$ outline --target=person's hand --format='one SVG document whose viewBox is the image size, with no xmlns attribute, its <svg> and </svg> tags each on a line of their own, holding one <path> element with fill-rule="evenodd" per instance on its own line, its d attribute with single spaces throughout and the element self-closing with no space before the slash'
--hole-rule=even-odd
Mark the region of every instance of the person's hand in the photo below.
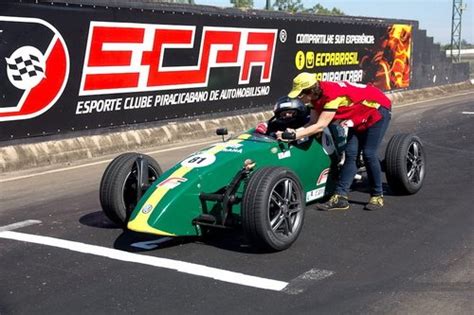
<svg viewBox="0 0 474 315">
<path fill-rule="evenodd" d="M 257 124 L 255 131 L 258 133 L 262 134 L 266 134 L 268 127 L 267 123 L 263 122 L 259 122 L 261 123 Z"/>
<path fill-rule="evenodd" d="M 277 140 L 281 141 L 283 139 L 281 137 L 283 132 L 281 131 L 277 131 L 275 134 Z"/>
<path fill-rule="evenodd" d="M 283 139 L 282 137 L 283 133 L 282 131 L 278 131 L 277 130 L 276 135 L 277 140 L 282 141 L 286 141 L 286 142 L 294 140 L 295 139 Z M 296 131 L 294 129 L 288 128 L 284 131 L 287 132 L 292 133 L 296 135 Z"/>
</svg>

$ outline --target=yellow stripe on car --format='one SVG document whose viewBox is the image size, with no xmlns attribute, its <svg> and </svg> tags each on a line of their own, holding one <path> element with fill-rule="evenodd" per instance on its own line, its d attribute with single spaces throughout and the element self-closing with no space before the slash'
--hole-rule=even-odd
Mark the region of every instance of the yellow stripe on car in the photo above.
<svg viewBox="0 0 474 315">
<path fill-rule="evenodd" d="M 153 211 L 146 213 L 140 211 L 134 219 L 128 223 L 127 227 L 131 230 L 141 232 L 146 232 L 160 235 L 171 236 L 175 235 L 152 227 L 148 224 L 148 220 L 150 216 Z M 158 186 L 157 188 L 148 199 L 146 203 L 147 205 L 151 205 L 154 210 L 156 206 L 163 197 L 169 190 L 169 187 L 165 186 Z M 183 166 L 171 174 L 168 178 L 178 177 L 182 177 L 189 172 L 193 168 Z"/>
</svg>

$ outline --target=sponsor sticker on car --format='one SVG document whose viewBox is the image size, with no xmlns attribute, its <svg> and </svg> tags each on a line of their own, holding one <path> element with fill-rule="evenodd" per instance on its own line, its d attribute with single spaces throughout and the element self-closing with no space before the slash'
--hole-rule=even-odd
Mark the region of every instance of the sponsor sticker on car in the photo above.
<svg viewBox="0 0 474 315">
<path fill-rule="evenodd" d="M 306 194 L 306 202 L 309 202 L 315 200 L 324 196 L 325 191 L 325 187 L 324 187 L 309 191 Z"/>
<path fill-rule="evenodd" d="M 186 182 L 187 180 L 186 178 L 176 177 L 169 177 L 161 182 L 156 186 L 161 187 L 165 187 L 169 189 L 173 189 L 180 185 L 182 183 Z"/>
<path fill-rule="evenodd" d="M 149 204 L 145 204 L 141 210 L 142 213 L 147 214 L 153 209 L 153 205 Z"/>
<path fill-rule="evenodd" d="M 283 159 L 291 157 L 291 153 L 290 151 L 286 151 L 284 152 L 278 153 L 278 159 Z"/>
<path fill-rule="evenodd" d="M 328 177 L 328 175 L 330 170 L 331 169 L 327 168 L 323 170 L 319 176 L 317 183 L 318 186 L 324 184 L 326 184 Z"/>
</svg>

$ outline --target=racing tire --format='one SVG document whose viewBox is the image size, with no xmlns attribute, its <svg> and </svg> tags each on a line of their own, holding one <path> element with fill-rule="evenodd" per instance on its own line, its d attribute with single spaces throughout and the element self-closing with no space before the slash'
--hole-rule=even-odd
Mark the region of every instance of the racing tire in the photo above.
<svg viewBox="0 0 474 315">
<path fill-rule="evenodd" d="M 296 240 L 301 232 L 304 220 L 304 207 L 303 190 L 300 182 L 298 178 L 293 172 L 286 168 L 278 167 L 264 167 L 254 172 L 249 179 L 242 201 L 242 222 L 244 233 L 253 245 L 266 250 L 275 251 L 280 251 L 289 248 Z"/>
<path fill-rule="evenodd" d="M 414 194 L 420 190 L 422 186 L 426 172 L 426 154 L 421 141 L 416 135 L 410 134 L 397 134 L 391 138 L 387 146 L 385 154 L 384 166 L 388 185 L 395 194 Z"/>
<path fill-rule="evenodd" d="M 139 156 L 146 160 L 148 165 L 148 179 L 150 183 L 154 182 L 162 173 L 161 167 L 153 158 L 145 154 L 133 153 L 124 153 L 115 158 L 107 167 L 102 177 L 99 190 L 100 194 L 100 202 L 103 212 L 109 219 L 120 227 L 125 228 L 131 213 L 135 207 L 138 201 L 138 192 L 137 165 L 136 161 Z"/>
<path fill-rule="evenodd" d="M 118 163 L 121 163 L 122 160 L 125 159 L 129 158 L 131 156 L 135 156 L 139 153 L 132 152 L 128 152 L 120 155 L 116 157 L 109 163 L 104 172 L 101 179 L 100 188 L 100 195 L 102 196 L 104 192 L 101 190 L 105 189 L 104 181 L 105 179 L 110 177 L 109 173 L 111 169 L 115 169 L 115 165 Z"/>
</svg>

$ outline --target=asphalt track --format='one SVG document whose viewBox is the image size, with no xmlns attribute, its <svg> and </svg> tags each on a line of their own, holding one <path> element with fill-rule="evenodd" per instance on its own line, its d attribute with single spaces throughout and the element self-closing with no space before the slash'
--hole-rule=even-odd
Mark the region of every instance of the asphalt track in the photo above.
<svg viewBox="0 0 474 315">
<path fill-rule="evenodd" d="M 206 243 L 193 239 L 160 242 L 156 237 L 147 237 L 121 231 L 108 221 L 101 212 L 98 200 L 98 187 L 101 175 L 106 166 L 106 160 L 91 160 L 81 164 L 0 175 L 0 314 L 117 314 L 121 313 L 160 314 L 218 313 L 247 314 L 472 314 L 474 309 L 474 92 L 460 96 L 408 105 L 394 109 L 393 119 L 386 138 L 397 132 L 414 132 L 422 138 L 428 158 L 427 174 L 423 188 L 418 194 L 410 196 L 386 196 L 386 209 L 376 212 L 363 211 L 363 205 L 368 197 L 362 187 L 351 193 L 351 211 L 328 213 L 316 211 L 314 206 L 308 206 L 304 229 L 296 243 L 288 250 L 276 253 L 260 253 L 245 245 L 236 234 L 224 234 Z M 163 147 L 150 150 L 165 168 L 204 145 L 200 142 L 184 148 Z"/>
</svg>

